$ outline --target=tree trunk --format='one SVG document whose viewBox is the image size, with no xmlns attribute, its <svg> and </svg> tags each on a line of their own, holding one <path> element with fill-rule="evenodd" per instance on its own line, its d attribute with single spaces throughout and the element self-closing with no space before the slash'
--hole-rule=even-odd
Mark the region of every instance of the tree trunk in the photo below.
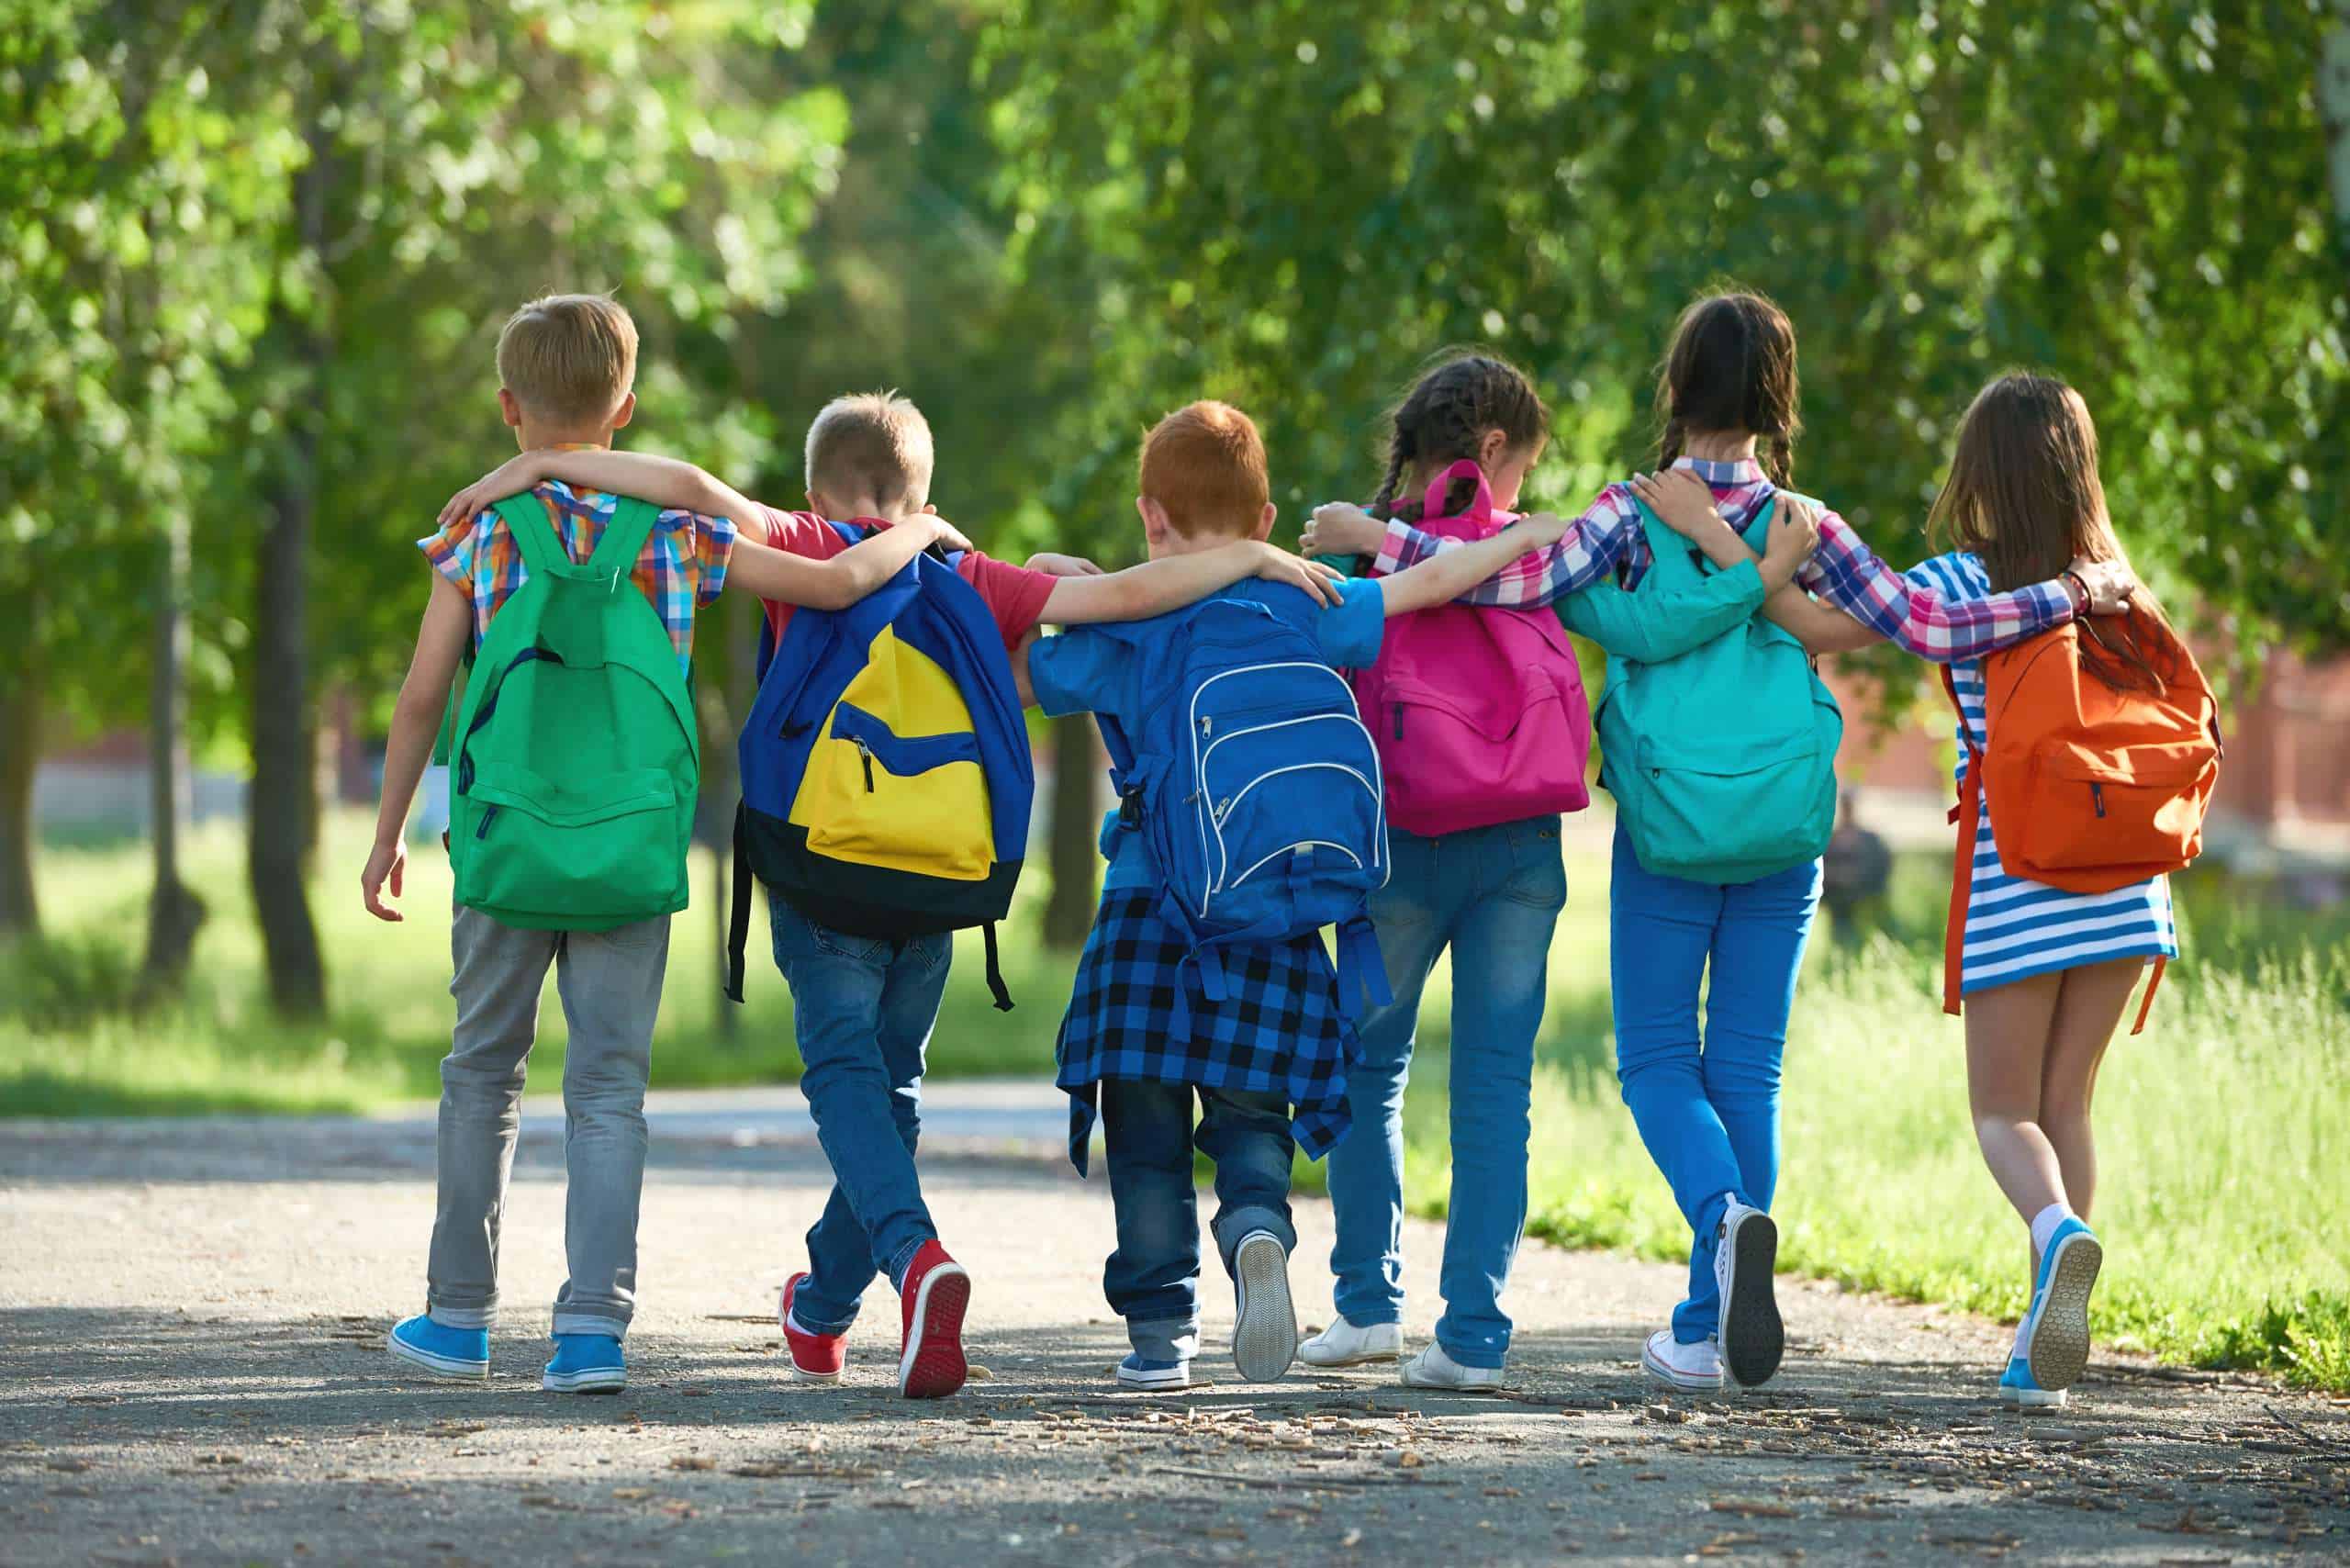
<svg viewBox="0 0 2350 1568">
<path fill-rule="evenodd" d="M 282 1014 L 305 1016 L 324 1011 L 323 963 L 307 898 L 305 872 L 316 804 L 308 678 L 308 569 L 318 493 L 318 465 L 330 346 L 325 331 L 305 313 L 325 308 L 314 300 L 297 308 L 282 297 L 273 304 L 272 333 L 291 371 L 283 414 L 287 433 L 259 543 L 253 644 L 252 744 L 253 773 L 249 799 L 248 866 L 274 1003 Z M 332 139 L 314 111 L 308 135 L 309 160 L 295 176 L 295 207 L 300 244 L 311 256 L 319 254 L 325 241 Z"/>
<path fill-rule="evenodd" d="M 159 552 L 150 699 L 149 767 L 153 884 L 141 987 L 149 996 L 177 991 L 184 977 L 192 946 L 206 915 L 205 906 L 181 878 L 178 860 L 182 833 L 192 817 L 192 783 L 187 745 L 185 672 L 191 644 L 186 610 L 190 561 L 189 524 L 185 513 L 166 520 L 162 550 Z"/>
<path fill-rule="evenodd" d="M 1096 876 L 1100 823 L 1095 780 L 1099 761 L 1095 729 L 1090 716 L 1080 713 L 1052 721 L 1054 767 L 1050 845 L 1052 888 L 1044 923 L 1047 945 L 1065 949 L 1081 946 L 1091 927 L 1096 906 Z"/>
<path fill-rule="evenodd" d="M 2330 178 L 2337 234 L 2345 255 L 2350 255 L 2350 0 L 2334 0 L 2331 6 L 2331 23 L 2322 45 L 2318 84 L 2319 108 L 2328 141 Z"/>
<path fill-rule="evenodd" d="M 7 682 L 0 683 L 0 943 L 38 935 L 39 924 L 33 877 L 32 789 L 39 751 L 40 683 L 34 670 L 21 666 Z"/>
</svg>

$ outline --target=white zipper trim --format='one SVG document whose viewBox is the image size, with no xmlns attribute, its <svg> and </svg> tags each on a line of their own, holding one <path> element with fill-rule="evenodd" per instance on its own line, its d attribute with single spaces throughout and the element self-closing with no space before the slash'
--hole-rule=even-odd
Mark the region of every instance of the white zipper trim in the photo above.
<svg viewBox="0 0 2350 1568">
<path fill-rule="evenodd" d="M 1220 868 L 1228 870 L 1229 856 L 1222 831 L 1222 822 L 1245 798 L 1247 794 L 1266 780 L 1290 772 L 1332 770 L 1343 772 L 1355 779 L 1374 799 L 1374 821 L 1381 815 L 1381 804 L 1376 788 L 1360 770 L 1337 762 L 1314 762 L 1289 765 L 1258 775 L 1233 795 L 1223 811 L 1216 811 L 1214 801 L 1206 801 L 1207 814 L 1214 828 Z M 1237 885 L 1237 879 L 1227 881 L 1220 873 L 1210 891 L 1226 890 Z M 1249 873 L 1244 871 L 1241 880 Z"/>
<path fill-rule="evenodd" d="M 1283 855 L 1291 854 L 1301 848 L 1325 846 L 1337 849 L 1359 868 L 1362 861 L 1344 846 L 1331 840 L 1303 840 L 1277 850 L 1250 867 L 1228 885 L 1236 888 L 1267 864 Z"/>
</svg>

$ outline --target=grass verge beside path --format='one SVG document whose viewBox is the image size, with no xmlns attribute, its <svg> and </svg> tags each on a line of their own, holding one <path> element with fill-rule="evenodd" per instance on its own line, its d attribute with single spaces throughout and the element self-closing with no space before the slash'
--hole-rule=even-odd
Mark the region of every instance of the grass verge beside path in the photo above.
<svg viewBox="0 0 2350 1568">
<path fill-rule="evenodd" d="M 450 1047 L 449 866 L 438 845 L 412 846 L 400 924 L 381 924 L 363 910 L 356 890 L 372 823 L 356 812 L 330 817 L 312 889 L 312 908 L 328 966 L 329 1016 L 315 1025 L 286 1025 L 270 1015 L 239 829 L 211 823 L 192 837 L 187 876 L 212 910 L 196 950 L 185 1000 L 145 1012 L 129 1012 L 151 880 L 142 846 L 45 849 L 39 867 L 50 939 L 0 958 L 0 1115 L 171 1114 L 212 1112 L 354 1112 L 439 1094 L 438 1065 Z M 721 942 L 709 853 L 696 851 L 692 906 L 675 918 L 664 1004 L 654 1047 L 655 1081 L 666 1088 L 796 1081 L 789 996 L 770 958 L 764 899 L 755 900 L 744 1006 L 719 997 Z M 1068 995 L 1073 959 L 1007 935 L 1002 957 L 1016 1011 L 999 1014 L 987 1000 L 977 932 L 963 935 L 931 1061 L 940 1075 L 1050 1073 L 1054 1033 Z M 544 991 L 531 1076 L 543 1086 L 560 1081 L 565 1029 L 552 975 Z M 733 1036 L 720 1032 L 722 1006 L 734 1014 Z"/>
</svg>

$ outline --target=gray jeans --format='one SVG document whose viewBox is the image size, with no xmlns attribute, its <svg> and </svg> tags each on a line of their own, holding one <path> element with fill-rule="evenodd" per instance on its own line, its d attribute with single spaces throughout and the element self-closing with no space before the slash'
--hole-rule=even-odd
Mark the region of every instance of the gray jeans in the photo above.
<svg viewBox="0 0 2350 1568">
<path fill-rule="evenodd" d="M 554 1300 L 553 1332 L 624 1335 L 633 1310 L 637 1223 L 647 1139 L 643 1106 L 670 935 L 666 915 L 598 934 L 518 930 L 462 906 L 454 912 L 452 938 L 457 1016 L 452 1051 L 443 1062 L 438 1131 L 438 1204 L 428 1264 L 428 1307 L 434 1320 L 454 1327 L 488 1327 L 496 1318 L 500 1226 L 517 1137 L 526 1058 L 533 1043 L 543 980 L 552 961 L 569 1032 L 565 1068 L 567 1280 Z"/>
</svg>

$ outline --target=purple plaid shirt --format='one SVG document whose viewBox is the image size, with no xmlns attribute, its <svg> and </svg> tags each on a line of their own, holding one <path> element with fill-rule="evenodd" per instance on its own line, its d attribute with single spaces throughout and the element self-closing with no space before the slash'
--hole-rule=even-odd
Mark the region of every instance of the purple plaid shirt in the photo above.
<svg viewBox="0 0 2350 1568">
<path fill-rule="evenodd" d="M 1925 583 L 1906 578 L 1877 558 L 1841 518 L 1830 511 L 1820 519 L 1818 549 L 1796 575 L 1796 583 L 1915 655 L 1942 663 L 1982 655 L 2070 621 L 2076 615 L 2075 601 L 2060 581 L 2053 580 L 1980 599 L 1953 599 Z M 1464 597 L 1473 602 L 1496 605 L 1543 605 L 1591 584 L 1612 566 L 1628 588 L 1645 573 L 1651 555 L 1632 494 L 1624 485 L 1609 485 L 1557 544 L 1525 555 Z M 1745 529 L 1775 488 L 1755 461 L 1718 462 L 1683 457 L 1673 466 L 1692 469 L 1713 488 L 1718 509 L 1734 528 Z M 1439 539 L 1400 521 L 1390 521 L 1373 572 L 1397 572 L 1459 541 Z"/>
</svg>

